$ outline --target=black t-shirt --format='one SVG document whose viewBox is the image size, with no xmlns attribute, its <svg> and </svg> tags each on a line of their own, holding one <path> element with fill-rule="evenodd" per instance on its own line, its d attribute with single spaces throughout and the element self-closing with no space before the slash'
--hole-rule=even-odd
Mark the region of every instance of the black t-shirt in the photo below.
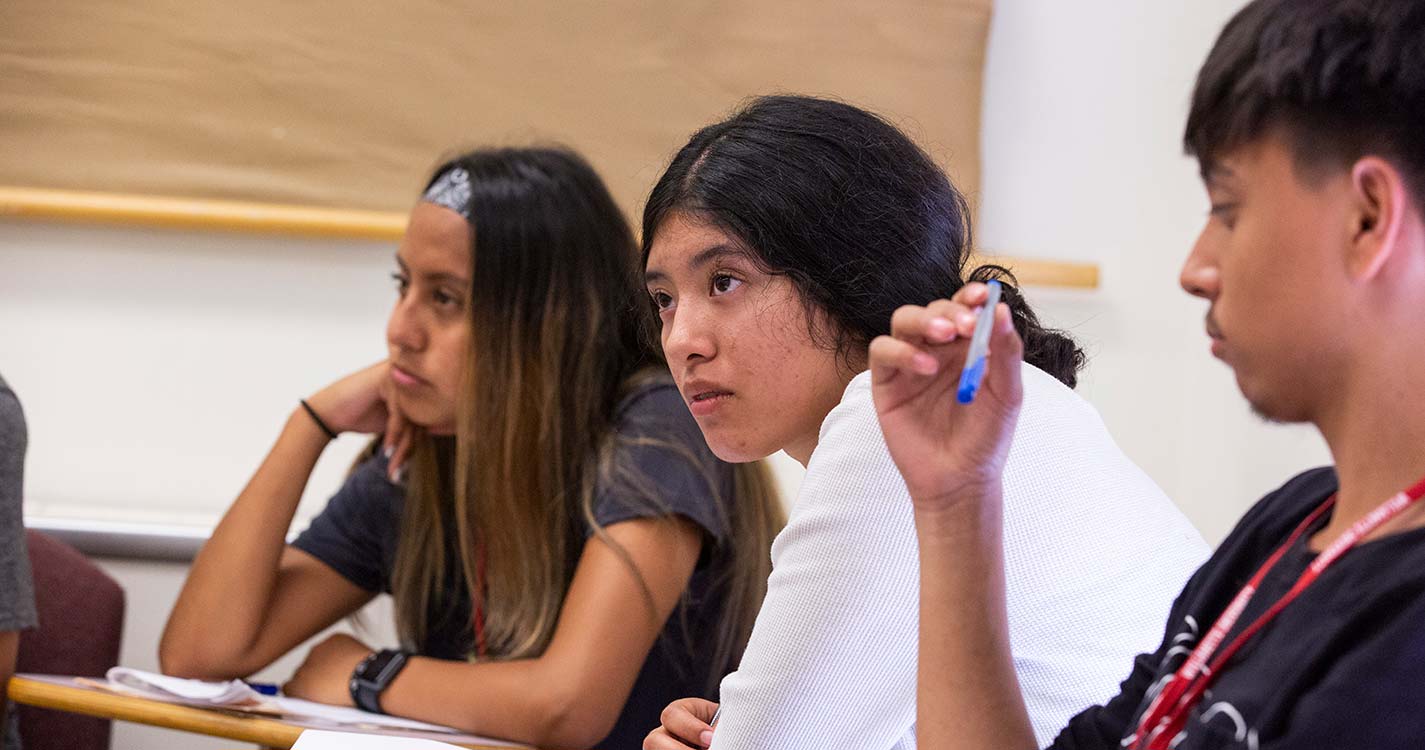
<svg viewBox="0 0 1425 750">
<path fill-rule="evenodd" d="M 683 600 L 675 610 L 645 662 L 613 731 L 597 746 L 606 750 L 639 749 L 646 734 L 658 725 L 660 712 L 672 699 L 709 693 L 711 635 L 723 612 L 722 589 L 728 555 L 722 553 L 728 529 L 724 500 L 732 491 L 731 467 L 713 457 L 676 388 L 664 379 L 638 389 L 622 400 L 616 411 L 616 432 L 624 439 L 616 442 L 611 464 L 631 471 L 615 471 L 596 488 L 594 517 L 601 526 L 661 514 L 642 500 L 651 490 L 670 512 L 690 520 L 705 532 L 704 549 Z M 362 463 L 293 545 L 319 559 L 358 587 L 374 592 L 390 592 L 405 490 L 386 480 L 386 460 L 379 455 Z M 458 560 L 452 555 L 445 580 L 458 582 L 433 600 L 428 634 L 416 648 L 422 656 L 463 661 L 473 649 L 470 599 Z M 593 533 L 580 519 L 574 533 L 585 539 Z M 635 489 L 624 484 L 634 480 L 643 485 Z"/>
<path fill-rule="evenodd" d="M 1176 750 L 1242 750 L 1298 748 L 1316 750 L 1385 750 L 1425 747 L 1425 545 L 1425 529 L 1416 529 L 1359 544 L 1339 559 L 1231 659 L 1192 712 Z M 1050 747 L 1056 750 L 1119 750 L 1167 676 L 1175 672 L 1240 589 L 1301 521 L 1337 489 L 1335 471 L 1322 467 L 1297 476 L 1253 507 L 1203 567 L 1192 577 L 1172 608 L 1166 636 L 1157 653 L 1140 655 L 1118 696 L 1075 717 Z M 1308 532 L 1293 545 L 1271 571 L 1223 644 L 1229 642 L 1289 589 L 1316 556 L 1307 546 Z M 1330 521 L 1328 512 L 1313 531 Z"/>
</svg>

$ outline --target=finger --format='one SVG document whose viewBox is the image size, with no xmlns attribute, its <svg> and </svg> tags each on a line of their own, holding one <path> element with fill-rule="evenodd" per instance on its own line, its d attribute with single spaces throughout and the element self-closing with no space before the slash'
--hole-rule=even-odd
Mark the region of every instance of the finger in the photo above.
<svg viewBox="0 0 1425 750">
<path fill-rule="evenodd" d="M 405 422 L 398 409 L 388 400 L 387 405 L 386 424 L 383 439 L 383 452 L 388 459 L 392 459 Z"/>
<path fill-rule="evenodd" d="M 713 730 L 707 721 L 694 714 L 689 708 L 689 701 L 676 701 L 665 708 L 660 717 L 662 728 L 675 738 L 694 746 L 702 746 L 701 738 L 704 733 Z"/>
<path fill-rule="evenodd" d="M 954 316 L 964 307 L 948 300 L 939 300 L 926 307 L 911 305 L 901 307 L 893 314 L 891 324 L 891 335 L 898 339 L 911 342 L 946 343 L 953 340 L 959 333 L 954 323 Z"/>
<path fill-rule="evenodd" d="M 400 436 L 394 449 L 390 464 L 393 481 L 399 482 L 404 478 L 406 469 L 406 462 L 413 448 L 414 440 L 414 431 L 408 426 L 403 426 Z"/>
<path fill-rule="evenodd" d="M 874 384 L 884 384 L 891 381 L 902 372 L 911 375 L 930 376 L 939 371 L 939 363 L 935 356 L 906 341 L 888 336 L 880 336 L 873 340 L 869 348 L 869 363 Z"/>
<path fill-rule="evenodd" d="M 666 730 L 660 727 L 649 734 L 643 744 L 643 750 L 685 750 L 691 747 L 702 747 L 687 744 L 669 735 Z"/>
<path fill-rule="evenodd" d="M 952 300 L 970 308 L 981 306 L 988 300 L 988 285 L 981 282 L 970 282 L 965 284 L 952 296 Z"/>
</svg>

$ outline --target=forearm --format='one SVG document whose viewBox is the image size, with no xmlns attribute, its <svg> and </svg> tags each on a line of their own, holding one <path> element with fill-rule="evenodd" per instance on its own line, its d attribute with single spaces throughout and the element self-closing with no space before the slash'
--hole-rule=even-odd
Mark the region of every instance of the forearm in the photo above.
<svg viewBox="0 0 1425 750">
<path fill-rule="evenodd" d="M 306 414 L 294 411 L 267 457 L 197 555 L 165 629 L 160 647 L 160 658 L 165 671 L 196 676 L 229 676 L 258 669 L 249 653 L 261 629 L 276 583 L 287 531 L 311 473 L 328 440 Z"/>
<path fill-rule="evenodd" d="M 588 748 L 608 734 L 616 721 L 626 696 L 610 695 L 608 688 L 580 678 L 576 670 L 550 663 L 548 658 L 479 663 L 414 657 L 381 697 L 382 709 L 388 713 L 453 726 L 468 732 L 549 748 Z"/>
<path fill-rule="evenodd" d="M 941 511 L 917 511 L 916 524 L 920 550 L 920 626 L 917 713 L 918 745 L 927 750 L 1026 750 L 1037 746 L 1013 666 L 1008 632 L 1002 535 L 1000 488 L 996 487 L 975 491 L 981 497 L 967 498 Z"/>
</svg>

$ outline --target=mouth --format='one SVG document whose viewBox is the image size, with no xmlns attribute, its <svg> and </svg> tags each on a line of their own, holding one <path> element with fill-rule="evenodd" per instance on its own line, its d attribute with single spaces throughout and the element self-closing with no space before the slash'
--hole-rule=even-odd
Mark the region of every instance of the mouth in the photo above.
<svg viewBox="0 0 1425 750">
<path fill-rule="evenodd" d="M 1225 346 L 1225 337 L 1209 312 L 1205 320 L 1205 330 L 1210 339 L 1212 353 L 1216 356 L 1221 357 Z"/>
<path fill-rule="evenodd" d="M 690 411 L 696 416 L 707 416 L 713 413 L 733 396 L 732 392 L 720 389 L 708 387 L 702 387 L 691 396 L 688 400 Z"/>
<path fill-rule="evenodd" d="M 399 366 L 392 364 L 390 370 L 391 379 L 399 386 L 409 388 L 429 385 L 428 381 Z"/>
</svg>

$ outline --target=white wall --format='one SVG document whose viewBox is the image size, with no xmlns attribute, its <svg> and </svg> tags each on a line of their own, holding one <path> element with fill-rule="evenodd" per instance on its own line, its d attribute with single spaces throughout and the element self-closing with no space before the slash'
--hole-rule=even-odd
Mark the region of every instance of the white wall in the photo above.
<svg viewBox="0 0 1425 750">
<path fill-rule="evenodd" d="M 1095 261 L 1103 268 L 1103 288 L 1092 292 L 1032 290 L 1032 299 L 1051 323 L 1067 328 L 1085 343 L 1093 358 L 1080 390 L 1096 404 L 1121 444 L 1179 503 L 1210 540 L 1219 540 L 1248 504 L 1296 470 L 1328 460 L 1319 439 L 1310 430 L 1262 425 L 1248 413 L 1225 368 L 1210 358 L 1200 323 L 1206 307 L 1177 290 L 1176 272 L 1206 211 L 1192 161 L 1180 156 L 1179 140 L 1192 78 L 1219 28 L 1240 0 L 1181 3 L 1116 0 L 999 0 L 986 77 L 980 236 L 982 246 L 1022 255 Z M 20 394 L 32 425 L 27 512 L 35 516 L 89 515 L 204 525 L 238 491 L 299 396 L 382 355 L 382 325 L 389 301 L 389 246 L 134 230 L 99 229 L 0 222 L 0 370 Z M 104 563 L 130 591 L 124 659 L 135 666 L 153 666 L 157 634 L 182 576 L 181 566 L 111 561 Z M 312 513 L 336 484 L 358 441 L 344 439 L 318 469 L 302 507 Z M 123 727 L 116 748 L 178 747 L 171 736 Z M 790 489 L 800 476 L 785 460 L 781 475 Z"/>
</svg>

